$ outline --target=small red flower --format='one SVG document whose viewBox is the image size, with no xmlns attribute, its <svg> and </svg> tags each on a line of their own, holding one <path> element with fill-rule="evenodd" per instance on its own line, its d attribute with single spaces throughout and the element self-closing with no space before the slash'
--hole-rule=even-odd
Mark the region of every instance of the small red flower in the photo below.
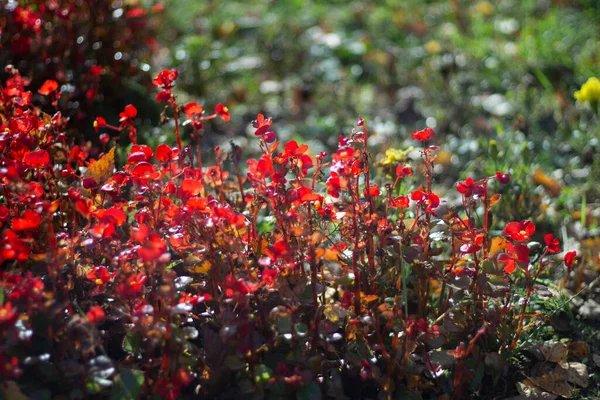
<svg viewBox="0 0 600 400">
<path fill-rule="evenodd" d="M 498 255 L 498 261 L 504 265 L 504 271 L 509 274 L 513 273 L 516 268 L 516 262 L 524 266 L 528 266 L 530 262 L 529 254 L 529 250 L 525 244 L 521 244 L 513 245 L 512 243 L 508 243 L 506 249 L 506 253 L 502 253 Z"/>
<path fill-rule="evenodd" d="M 7 302 L 4 306 L 0 303 L 0 327 L 4 326 L 5 327 L 13 325 L 16 321 L 18 317 L 17 310 L 13 307 L 11 302 Z"/>
<path fill-rule="evenodd" d="M 22 213 L 21 218 L 14 218 L 12 222 L 12 229 L 15 231 L 33 230 L 38 228 L 41 222 L 41 216 L 36 212 L 32 210 L 27 210 Z"/>
<path fill-rule="evenodd" d="M 572 269 L 576 258 L 577 252 L 575 251 L 570 251 L 566 253 L 564 257 L 564 262 L 567 267 L 569 270 L 570 272 Z"/>
<path fill-rule="evenodd" d="M 555 253 L 560 252 L 560 243 L 558 239 L 552 234 L 547 234 L 544 236 L 544 240 L 547 247 L 547 251 L 550 253 Z"/>
<path fill-rule="evenodd" d="M 48 95 L 53 92 L 58 88 L 58 84 L 56 81 L 52 80 L 48 80 L 44 82 L 44 83 L 38 91 L 39 94 L 44 95 Z"/>
<path fill-rule="evenodd" d="M 401 179 L 408 176 L 412 175 L 413 172 L 411 168 L 400 164 L 396 168 L 396 173 L 397 179 Z"/>
<path fill-rule="evenodd" d="M 535 232 L 535 226 L 530 220 L 524 220 L 520 222 L 511 222 L 507 224 L 503 232 L 504 236 L 518 242 L 528 241 Z"/>
<path fill-rule="evenodd" d="M 92 323 L 97 324 L 101 322 L 105 319 L 105 313 L 101 306 L 92 306 L 87 314 L 87 316 L 88 320 Z"/>
<path fill-rule="evenodd" d="M 27 153 L 23 159 L 23 161 L 28 167 L 33 168 L 42 168 L 47 167 L 50 163 L 50 156 L 46 150 L 38 150 Z"/>
<path fill-rule="evenodd" d="M 457 182 L 457 191 L 462 194 L 467 198 L 473 196 L 474 194 L 477 196 L 481 196 L 484 191 L 483 186 L 475 183 L 471 177 L 469 177 L 463 182 Z"/>
<path fill-rule="evenodd" d="M 230 120 L 230 115 L 228 107 L 224 106 L 224 105 L 220 103 L 216 105 L 215 112 L 218 115 L 226 122 Z"/>
<path fill-rule="evenodd" d="M 435 193 L 431 192 L 424 192 L 420 190 L 417 190 L 412 193 L 411 198 L 419 204 L 424 204 L 427 206 L 425 210 L 428 213 L 433 213 L 433 210 L 438 207 L 440 203 L 440 199 Z"/>
<path fill-rule="evenodd" d="M 497 173 L 496 171 L 496 178 L 500 184 L 508 184 L 510 181 L 510 175 L 506 173 L 503 173 L 498 171 Z"/>
<path fill-rule="evenodd" d="M 129 277 L 116 288 L 117 293 L 121 296 L 126 297 L 134 297 L 140 293 L 147 278 L 143 273 L 138 273 Z"/>
<path fill-rule="evenodd" d="M 432 140 L 435 134 L 434 130 L 430 128 L 426 128 L 422 130 L 420 130 L 412 134 L 413 139 L 420 141 Z"/>
<path fill-rule="evenodd" d="M 103 128 L 107 126 L 107 124 L 106 120 L 102 117 L 97 117 L 94 122 L 93 126 L 97 133 L 98 129 Z"/>
<path fill-rule="evenodd" d="M 163 162 L 170 161 L 172 157 L 173 153 L 173 150 L 168 146 L 164 144 L 161 144 L 157 146 L 156 151 L 156 156 L 158 160 L 158 161 Z"/>
<path fill-rule="evenodd" d="M 327 194 L 328 194 L 335 198 L 339 198 L 340 193 L 341 189 L 341 181 L 338 174 L 334 172 L 331 172 L 331 176 L 327 179 L 326 183 L 327 189 Z"/>
<path fill-rule="evenodd" d="M 120 118 L 120 122 L 122 122 L 133 119 L 137 116 L 137 111 L 136 107 L 130 104 L 125 107 L 124 111 L 119 114 Z"/>
<path fill-rule="evenodd" d="M 390 198 L 389 203 L 390 207 L 393 208 L 408 208 L 410 200 L 409 200 L 408 196 L 399 196 L 395 198 Z"/>
<path fill-rule="evenodd" d="M 160 87 L 167 89 L 172 88 L 174 82 L 178 77 L 178 71 L 175 69 L 168 70 L 164 70 L 160 72 L 156 78 L 154 78 L 152 82 L 155 86 Z"/>
<path fill-rule="evenodd" d="M 376 197 L 380 195 L 381 193 L 379 188 L 377 184 L 373 184 L 367 189 L 366 187 L 363 191 L 363 194 L 366 196 L 372 197 Z"/>
</svg>

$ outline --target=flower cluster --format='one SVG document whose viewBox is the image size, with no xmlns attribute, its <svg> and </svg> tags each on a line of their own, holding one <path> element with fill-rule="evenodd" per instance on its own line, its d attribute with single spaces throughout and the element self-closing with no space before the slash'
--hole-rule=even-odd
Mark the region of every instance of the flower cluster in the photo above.
<svg viewBox="0 0 600 400">
<path fill-rule="evenodd" d="M 350 136 L 341 136 L 334 154 L 313 154 L 307 145 L 293 141 L 279 143 L 272 119 L 259 114 L 252 123 L 262 153 L 242 164 L 241 149 L 234 143 L 230 152 L 217 147 L 208 168 L 186 142 L 186 132 L 199 148 L 206 119 L 230 119 L 228 108 L 219 103 L 209 115 L 206 106 L 191 102 L 180 106 L 172 90 L 179 74 L 163 70 L 153 81 L 159 92 L 157 101 L 167 103 L 178 143 L 152 147 L 136 141 L 136 107 L 128 104 L 116 119 L 97 117 L 94 127 L 109 150 L 93 159 L 91 147 L 77 144 L 66 133 L 67 119 L 58 112 L 49 116 L 34 105 L 28 82 L 13 68 L 7 68 L 10 78 L 1 86 L 0 167 L 1 200 L 0 357 L 0 381 L 13 381 L 29 396 L 28 376 L 42 377 L 38 383 L 61 395 L 114 396 L 161 394 L 163 398 L 232 396 L 237 393 L 288 397 L 327 389 L 355 377 L 363 389 L 401 397 L 403 387 L 426 392 L 449 391 L 459 398 L 469 390 L 469 365 L 484 365 L 485 353 L 513 351 L 531 318 L 526 311 L 536 281 L 551 263 L 559 263 L 560 242 L 546 234 L 540 254 L 529 250 L 537 232 L 531 221 L 508 222 L 501 237 L 492 237 L 490 215 L 501 197 L 490 190 L 510 183 L 508 173 L 458 182 L 460 205 L 440 197 L 431 185 L 438 147 L 425 144 L 435 136 L 430 128 L 412 135 L 420 143 L 423 168 L 408 165 L 406 158 L 388 165 L 395 173 L 395 184 L 371 174 L 367 124 L 361 117 Z M 122 149 L 106 132 L 128 132 L 132 146 Z M 59 85 L 49 80 L 36 90 L 43 96 L 55 96 Z M 575 253 L 569 252 L 563 262 L 573 268 Z M 126 155 L 125 165 L 117 165 L 116 152 Z M 525 292 L 525 301 L 520 305 L 513 294 Z M 422 185 L 412 170 L 425 172 Z"/>
</svg>

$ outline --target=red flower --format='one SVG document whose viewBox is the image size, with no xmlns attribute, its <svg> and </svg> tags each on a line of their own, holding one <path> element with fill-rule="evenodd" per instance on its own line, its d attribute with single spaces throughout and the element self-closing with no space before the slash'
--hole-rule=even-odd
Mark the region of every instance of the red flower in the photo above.
<svg viewBox="0 0 600 400">
<path fill-rule="evenodd" d="M 44 83 L 38 91 L 39 94 L 44 95 L 48 95 L 53 92 L 58 88 L 58 84 L 56 81 L 52 80 L 48 80 L 44 82 Z"/>
<path fill-rule="evenodd" d="M 435 193 L 431 192 L 424 192 L 420 190 L 417 190 L 412 193 L 411 198 L 419 204 L 424 204 L 427 206 L 425 210 L 428 213 L 433 213 L 433 209 L 437 208 L 440 203 L 440 199 Z"/>
<path fill-rule="evenodd" d="M 555 253 L 560 252 L 560 243 L 558 239 L 552 234 L 547 234 L 543 237 L 547 247 L 547 251 L 550 253 Z"/>
<path fill-rule="evenodd" d="M 116 273 L 111 274 L 107 268 L 103 266 L 99 266 L 94 268 L 94 269 L 86 274 L 86 279 L 93 281 L 97 285 L 104 285 L 110 281 L 114 277 Z"/>
<path fill-rule="evenodd" d="M 106 120 L 102 117 L 97 117 L 94 122 L 93 125 L 94 128 L 97 133 L 98 129 L 103 128 L 107 126 L 107 124 Z"/>
<path fill-rule="evenodd" d="M 168 146 L 164 144 L 161 144 L 157 146 L 156 151 L 156 156 L 158 160 L 158 161 L 163 162 L 170 161 L 172 157 L 173 153 L 173 150 Z"/>
<path fill-rule="evenodd" d="M 396 168 L 396 171 L 397 179 L 401 179 L 408 176 L 412 175 L 413 172 L 411 168 L 406 166 L 400 165 L 399 164 Z"/>
<path fill-rule="evenodd" d="M 390 198 L 389 203 L 390 207 L 393 208 L 408 208 L 410 200 L 409 200 L 408 196 L 399 196 L 395 198 Z"/>
<path fill-rule="evenodd" d="M 120 118 L 120 122 L 124 122 L 128 120 L 130 120 L 136 117 L 137 115 L 137 111 L 136 107 L 130 104 L 125 107 L 124 111 L 119 114 Z"/>
<path fill-rule="evenodd" d="M 101 306 L 92 306 L 87 314 L 87 317 L 90 322 L 96 324 L 102 322 L 105 318 L 105 313 Z"/>
<path fill-rule="evenodd" d="M 470 197 L 474 194 L 478 196 L 483 195 L 483 186 L 476 184 L 470 176 L 463 182 L 457 182 L 457 191 L 462 194 L 466 197 Z"/>
<path fill-rule="evenodd" d="M 156 78 L 154 78 L 152 82 L 155 86 L 160 87 L 167 89 L 172 88 L 174 82 L 178 77 L 178 72 L 175 68 L 170 70 L 164 70 L 160 72 Z"/>
<path fill-rule="evenodd" d="M 223 105 L 224 104 L 218 103 L 215 109 L 215 113 L 218 115 L 226 122 L 230 120 L 230 114 L 228 109 L 229 108 Z"/>
<path fill-rule="evenodd" d="M 144 274 L 138 273 L 127 278 L 126 281 L 119 284 L 116 290 L 119 295 L 123 297 L 134 297 L 140 293 L 147 278 Z"/>
<path fill-rule="evenodd" d="M 36 212 L 32 210 L 25 210 L 21 216 L 21 218 L 17 218 L 13 219 L 12 224 L 12 229 L 15 231 L 33 230 L 38 228 L 41 222 L 41 216 Z"/>
<path fill-rule="evenodd" d="M 432 140 L 435 134 L 434 130 L 430 128 L 426 128 L 424 129 L 416 132 L 412 134 L 413 139 L 420 141 Z"/>
<path fill-rule="evenodd" d="M 181 184 L 181 188 L 182 192 L 185 196 L 195 196 L 199 194 L 203 191 L 203 185 L 201 181 L 196 179 L 184 179 Z"/>
<path fill-rule="evenodd" d="M 203 106 L 193 102 L 186 104 L 185 109 L 186 117 L 187 119 L 191 119 L 196 116 L 201 116 L 203 112 Z"/>
<path fill-rule="evenodd" d="M 11 302 L 7 302 L 4 306 L 0 304 L 0 326 L 9 326 L 14 324 L 18 317 L 16 308 L 13 308 Z"/>
<path fill-rule="evenodd" d="M 331 176 L 327 179 L 326 183 L 327 187 L 327 194 L 328 194 L 335 198 L 339 198 L 341 187 L 341 182 L 338 174 L 334 172 L 331 172 Z"/>
<path fill-rule="evenodd" d="M 507 243 L 506 253 L 502 253 L 498 255 L 498 261 L 504 264 L 504 271 L 509 274 L 514 272 L 516 268 L 516 263 L 522 264 L 524 266 L 528 266 L 530 261 L 529 254 L 529 250 L 526 245 L 522 244 L 513 245 L 512 243 Z"/>
<path fill-rule="evenodd" d="M 33 168 L 42 168 L 47 167 L 50 163 L 50 156 L 46 150 L 38 150 L 27 153 L 23 159 L 23 161 L 28 167 Z"/>
<path fill-rule="evenodd" d="M 148 162 L 152 160 L 154 154 L 152 150 L 149 146 L 145 145 L 133 145 L 129 154 L 128 155 L 128 163 L 132 165 L 144 161 L 148 161 Z"/>
<path fill-rule="evenodd" d="M 376 197 L 380 195 L 381 193 L 377 184 L 373 184 L 367 189 L 366 187 L 363 191 L 363 194 L 366 196 L 372 197 Z"/>
<path fill-rule="evenodd" d="M 510 175 L 506 173 L 502 174 L 504 173 L 498 171 L 497 173 L 496 171 L 496 178 L 500 184 L 508 184 L 510 181 Z"/>
<path fill-rule="evenodd" d="M 504 236 L 518 242 L 528 241 L 535 232 L 535 226 L 530 220 L 524 220 L 520 222 L 511 222 L 507 224 L 503 232 Z"/>
<path fill-rule="evenodd" d="M 296 157 L 301 155 L 307 151 L 308 149 L 308 145 L 304 144 L 300 145 L 299 146 L 295 140 L 292 140 L 285 145 L 284 150 L 284 155 L 290 157 Z"/>
<path fill-rule="evenodd" d="M 567 252 L 564 257 L 564 262 L 568 269 L 571 271 L 573 267 L 577 253 L 576 251 L 569 251 L 571 252 Z"/>
</svg>

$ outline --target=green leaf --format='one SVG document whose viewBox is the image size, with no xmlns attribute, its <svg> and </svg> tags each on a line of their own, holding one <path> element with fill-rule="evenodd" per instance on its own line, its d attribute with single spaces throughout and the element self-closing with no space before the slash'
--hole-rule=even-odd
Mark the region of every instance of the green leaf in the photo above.
<svg viewBox="0 0 600 400">
<path fill-rule="evenodd" d="M 318 385 L 314 382 L 312 382 L 300 389 L 297 393 L 297 400 L 321 400 L 321 392 Z"/>
<path fill-rule="evenodd" d="M 126 334 L 126 335 L 123 341 L 123 345 L 122 346 L 123 350 L 132 355 L 136 355 L 140 349 L 141 343 L 141 337 L 134 332 L 130 332 Z"/>
<path fill-rule="evenodd" d="M 144 374 L 142 371 L 125 368 L 119 368 L 119 372 L 112 387 L 111 396 L 111 400 L 124 399 L 130 399 L 135 400 L 140 398 L 141 390 L 144 380 Z"/>
</svg>

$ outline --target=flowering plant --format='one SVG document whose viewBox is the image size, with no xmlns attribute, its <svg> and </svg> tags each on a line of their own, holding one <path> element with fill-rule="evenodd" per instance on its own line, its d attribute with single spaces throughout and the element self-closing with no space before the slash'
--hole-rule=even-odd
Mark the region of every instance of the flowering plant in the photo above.
<svg viewBox="0 0 600 400">
<path fill-rule="evenodd" d="M 548 233 L 542 245 L 534 246 L 535 226 L 531 221 L 509 222 L 500 236 L 492 235 L 492 214 L 503 186 L 511 182 L 507 173 L 457 182 L 460 201 L 455 204 L 437 195 L 432 186 L 437 147 L 428 143 L 435 138 L 433 130 L 427 128 L 411 135 L 421 147 L 421 165 L 397 164 L 393 183 L 376 178 L 370 164 L 368 124 L 360 117 L 350 136 L 340 136 L 336 152 L 311 154 L 307 144 L 278 142 L 274 121 L 259 114 L 252 124 L 262 154 L 243 165 L 241 148 L 233 143 L 230 151 L 214 148 L 214 164 L 205 168 L 199 149 L 206 119 L 230 119 L 228 108 L 219 103 L 211 115 L 198 103 L 179 104 L 172 90 L 178 77 L 176 71 L 162 71 L 153 82 L 172 119 L 178 143 L 151 147 L 136 142 L 137 109 L 132 105 L 125 107 L 116 123 L 100 116 L 94 124 L 98 133 L 127 132 L 132 143 L 125 164 L 115 169 L 115 146 L 93 161 L 89 147 L 76 145 L 65 133 L 67 121 L 60 112 L 48 116 L 33 104 L 28 81 L 9 66 L 9 78 L 1 88 L 0 181 L 2 185 L 1 223 L 0 380 L 13 381 L 28 395 L 46 387 L 55 394 L 170 398 L 248 395 L 311 398 L 346 395 L 395 397 L 407 392 L 450 393 L 459 398 L 504 374 L 505 356 L 518 348 L 522 335 L 544 317 L 527 311 L 543 272 L 559 262 L 560 242 Z M 61 95 L 52 81 L 41 84 L 37 93 L 52 99 Z M 185 145 L 181 138 L 182 125 L 192 130 L 193 145 Z M 572 251 L 563 259 L 570 270 L 576 258 Z M 415 170 L 424 174 L 423 184 L 414 184 Z M 30 376 L 40 377 L 30 386 Z"/>
</svg>

